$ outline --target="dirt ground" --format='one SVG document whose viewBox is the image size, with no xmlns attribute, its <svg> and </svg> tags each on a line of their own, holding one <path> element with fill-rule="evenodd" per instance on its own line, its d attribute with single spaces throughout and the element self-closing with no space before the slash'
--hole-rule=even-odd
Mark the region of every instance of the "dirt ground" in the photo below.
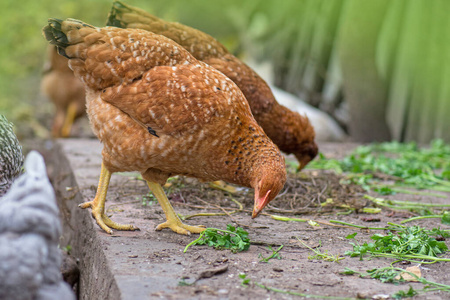
<svg viewBox="0 0 450 300">
<path fill-rule="evenodd" d="M 357 186 L 343 186 L 339 183 L 341 178 L 329 171 L 306 170 L 298 174 L 290 174 L 286 188 L 265 212 L 267 214 L 251 220 L 253 192 L 243 188 L 235 195 L 212 188 L 207 184 L 184 178 L 174 179 L 166 189 L 177 213 L 186 216 L 202 213 L 219 213 L 224 208 L 240 209 L 235 201 L 243 204 L 243 209 L 230 215 L 214 216 L 195 216 L 183 222 L 188 224 L 225 229 L 227 224 L 236 224 L 248 231 L 252 244 L 249 250 L 235 254 L 227 250 L 218 250 L 205 246 L 193 246 L 183 253 L 184 247 L 198 235 L 179 236 L 168 229 L 158 232 L 153 229 L 165 220 L 161 207 L 148 194 L 148 186 L 134 174 L 114 174 L 109 187 L 106 206 L 108 214 L 116 222 L 133 224 L 141 229 L 134 232 L 116 232 L 112 236 L 101 231 L 87 210 L 78 209 L 77 204 L 94 198 L 100 169 L 101 157 L 101 145 L 97 140 L 81 139 L 69 139 L 56 142 L 46 142 L 44 151 L 50 174 L 58 196 L 65 225 L 65 235 L 61 243 L 65 245 L 70 244 L 81 268 L 80 299 L 132 299 L 298 299 L 303 297 L 263 289 L 259 284 L 285 291 L 306 294 L 319 299 L 330 297 L 383 299 L 400 290 L 407 291 L 410 285 L 415 289 L 423 289 L 423 284 L 411 283 L 397 285 L 339 274 L 345 267 L 360 271 L 389 266 L 394 260 L 375 258 L 371 260 L 344 256 L 344 252 L 352 248 L 345 236 L 358 231 L 357 240 L 363 243 L 377 232 L 331 225 L 328 220 L 337 220 L 367 226 L 383 227 L 389 222 L 398 223 L 411 214 L 397 213 L 384 209 L 378 214 L 363 214 L 360 209 L 371 205 L 363 197 L 364 191 Z M 450 284 L 449 263 L 421 264 L 422 276 L 431 281 Z M 357 145 L 351 144 L 323 144 L 320 150 L 330 157 L 343 156 Z M 315 249 L 345 258 L 336 263 L 312 258 L 315 253 L 300 243 L 298 239 Z M 390 198 L 438 203 L 450 201 L 442 198 L 398 194 Z M 305 222 L 285 222 L 272 219 L 269 214 L 315 220 L 319 226 L 313 226 Z M 414 299 L 449 299 L 450 295 L 436 291 L 414 297 Z M 413 223 L 430 229 L 434 227 L 449 228 L 434 218 Z M 267 246 L 277 247 L 284 245 L 277 258 L 261 263 L 261 255 L 267 257 L 272 253 Z M 239 275 L 245 273 L 251 282 L 245 287 Z M 329 197 L 334 200 L 333 206 L 321 206 Z M 393 265 L 404 268 L 415 265 L 398 262 Z M 348 215 L 349 207 L 354 209 Z"/>
</svg>

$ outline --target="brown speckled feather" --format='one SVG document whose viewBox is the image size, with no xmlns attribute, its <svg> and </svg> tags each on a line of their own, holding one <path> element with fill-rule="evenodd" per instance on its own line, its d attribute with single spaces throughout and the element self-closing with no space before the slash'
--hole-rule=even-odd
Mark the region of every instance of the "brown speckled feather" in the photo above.
<svg viewBox="0 0 450 300">
<path fill-rule="evenodd" d="M 209 58 L 214 57 L 221 57 L 229 53 L 227 49 L 218 41 L 209 35 L 203 32 L 176 22 L 166 22 L 152 15 L 141 9 L 123 4 L 118 1 L 114 1 L 112 9 L 108 18 L 107 26 L 114 26 L 124 28 L 142 29 L 162 35 L 176 42 L 182 46 L 198 59 L 204 61 Z"/>
<path fill-rule="evenodd" d="M 61 23 L 70 45 L 65 48 L 65 53 L 70 59 L 71 67 L 87 86 L 87 109 L 94 132 L 105 145 L 102 153 L 105 166 L 110 172 L 138 170 L 149 180 L 163 184 L 169 176 L 178 174 L 196 177 L 208 181 L 220 179 L 246 186 L 254 186 L 264 173 L 269 176 L 276 196 L 286 179 L 283 156 L 254 119 L 244 95 L 232 81 L 215 69 L 199 61 L 170 39 L 144 30 L 127 30 L 111 27 L 99 28 L 79 25 L 79 21 L 68 20 Z"/>
<path fill-rule="evenodd" d="M 188 51 L 196 58 L 219 70 L 234 82 L 242 91 L 248 101 L 253 114 L 256 120 L 266 133 L 283 152 L 295 154 L 303 167 L 317 155 L 318 150 L 315 140 L 315 132 L 307 117 L 292 111 L 277 102 L 266 82 L 249 67 L 237 58 L 228 52 L 224 46 L 210 35 L 180 23 L 164 21 L 140 9 L 115 1 L 108 20 L 108 25 L 116 26 L 124 28 L 139 28 L 163 35 L 173 40 Z"/>
<path fill-rule="evenodd" d="M 101 96 L 102 100 L 112 104 L 120 109 L 146 128 L 150 127 L 159 135 L 181 136 L 186 133 L 193 134 L 205 125 L 220 126 L 223 119 L 230 120 L 229 126 L 236 126 L 232 116 L 238 112 L 242 113 L 242 117 L 251 118 L 251 113 L 247 104 L 242 98 L 240 91 L 234 88 L 234 84 L 217 71 L 202 64 L 195 65 L 161 66 L 153 68 L 144 74 L 141 80 L 130 84 L 125 87 L 121 85 L 108 88 L 104 90 Z M 165 102 L 169 105 L 160 105 Z"/>
</svg>

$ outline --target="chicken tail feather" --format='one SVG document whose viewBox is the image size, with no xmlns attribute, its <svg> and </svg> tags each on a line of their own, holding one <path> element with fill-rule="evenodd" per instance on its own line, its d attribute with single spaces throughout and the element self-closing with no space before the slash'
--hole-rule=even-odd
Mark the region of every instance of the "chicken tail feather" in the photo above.
<svg viewBox="0 0 450 300">
<path fill-rule="evenodd" d="M 158 18 L 141 9 L 127 5 L 121 2 L 116 0 L 113 4 L 107 20 L 107 26 L 112 26 L 122 28 L 134 28 L 143 29 L 151 31 L 153 22 L 158 23 L 162 21 Z"/>
<path fill-rule="evenodd" d="M 71 58 L 65 53 L 65 48 L 76 42 L 75 36 L 72 36 L 70 43 L 67 34 L 68 31 L 74 28 L 79 29 L 82 27 L 96 28 L 91 25 L 85 23 L 81 21 L 73 19 L 62 20 L 54 18 L 49 18 L 48 21 L 48 25 L 43 28 L 43 32 L 46 39 L 47 40 L 58 48 L 58 53 L 68 58 Z"/>
<path fill-rule="evenodd" d="M 107 26 L 112 26 L 121 28 L 125 28 L 127 26 L 121 20 L 120 16 L 123 12 L 123 11 L 129 9 L 126 5 L 119 1 L 114 1 L 110 12 L 107 19 Z"/>
<path fill-rule="evenodd" d="M 63 20 L 58 19 L 54 18 L 50 18 L 48 21 L 48 25 L 43 28 L 43 32 L 46 39 L 47 40 L 52 44 L 56 46 L 57 46 L 58 52 L 59 54 L 69 58 L 66 54 L 64 50 L 64 48 L 68 46 L 69 44 L 66 34 L 62 31 L 62 24 Z"/>
</svg>

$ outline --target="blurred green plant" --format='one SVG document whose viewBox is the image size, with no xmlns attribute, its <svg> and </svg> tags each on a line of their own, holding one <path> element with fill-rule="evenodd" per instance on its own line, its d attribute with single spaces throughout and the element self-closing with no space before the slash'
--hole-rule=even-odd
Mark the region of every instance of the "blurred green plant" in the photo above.
<svg viewBox="0 0 450 300">
<path fill-rule="evenodd" d="M 260 253 L 259 252 L 258 258 L 261 258 L 260 262 L 263 262 L 268 263 L 270 259 L 275 259 L 273 258 L 282 259 L 281 255 L 279 253 L 284 246 L 285 245 L 281 245 L 278 249 L 273 249 L 272 246 L 268 246 L 266 249 L 273 252 L 267 257 L 265 257 Z"/>
<path fill-rule="evenodd" d="M 44 127 L 53 108 L 40 94 L 39 90 L 40 78 L 45 59 L 47 43 L 43 37 L 41 31 L 49 17 L 64 18 L 76 18 L 97 26 L 104 26 L 108 14 L 112 4 L 111 0 L 90 1 L 86 0 L 62 0 L 58 1 L 50 0 L 34 1 L 28 0 L 18 1 L 6 0 L 0 2 L 0 9 L 2 16 L 0 23 L 0 112 L 16 125 L 16 130 L 20 133 L 18 137 L 45 136 Z M 232 26 L 224 26 L 227 22 L 222 7 L 237 6 L 239 1 L 217 1 L 213 4 L 205 1 L 190 1 L 188 6 L 185 1 L 177 0 L 154 1 L 136 0 L 128 0 L 129 5 L 137 6 L 165 19 L 173 21 L 181 21 L 187 24 L 198 28 L 225 40 L 231 41 L 230 37 L 235 30 Z"/>
<path fill-rule="evenodd" d="M 432 1 L 420 0 L 416 1 L 302 0 L 254 0 L 250 1 L 230 0 L 192 0 L 188 2 L 180 0 L 150 1 L 141 0 L 127 0 L 128 4 L 139 7 L 169 21 L 178 21 L 206 32 L 220 40 L 234 54 L 248 58 L 254 61 L 263 60 L 270 62 L 275 72 L 275 84 L 299 96 L 308 102 L 330 113 L 343 124 L 356 120 L 362 121 L 359 127 L 370 128 L 361 135 L 369 139 L 377 129 L 378 124 L 388 123 L 392 137 L 398 140 L 415 140 L 419 142 L 427 142 L 434 137 L 450 140 L 448 112 L 450 108 L 448 83 L 450 74 L 449 59 L 450 47 L 448 19 L 446 13 L 450 8 L 450 2 L 441 0 Z M 43 113 L 51 114 L 51 107 L 41 107 L 45 100 L 39 98 L 39 77 L 45 58 L 46 43 L 42 37 L 41 30 L 48 17 L 67 18 L 77 18 L 97 26 L 104 26 L 112 0 L 89 1 L 85 0 L 36 1 L 26 0 L 21 1 L 5 0 L 0 2 L 1 17 L 0 23 L 0 111 L 20 128 L 19 121 L 33 127 L 40 125 L 32 119 Z M 353 103 L 362 103 L 359 108 L 371 111 L 382 103 L 386 114 L 371 123 L 367 121 L 371 114 L 358 113 L 357 109 L 346 110 L 344 96 L 347 100 L 353 97 Z M 364 98 L 350 92 L 358 88 L 362 89 Z M 368 100 L 376 92 L 380 95 L 373 100 Z M 365 79 L 363 75 L 375 77 L 372 81 Z M 377 9 L 376 13 L 370 9 L 374 4 Z M 373 82 L 381 84 L 379 89 Z"/>
<path fill-rule="evenodd" d="M 394 299 L 410 298 L 420 293 L 424 293 L 428 291 L 434 291 L 438 290 L 444 292 L 450 292 L 450 286 L 445 284 L 438 283 L 428 280 L 413 273 L 408 271 L 408 269 L 404 269 L 391 266 L 389 267 L 377 268 L 361 272 L 348 268 L 346 267 L 343 271 L 339 272 L 344 275 L 357 275 L 363 278 L 368 278 L 377 279 L 384 283 L 392 283 L 396 284 L 405 283 L 406 281 L 402 276 L 409 275 L 411 279 L 410 281 L 417 281 L 425 285 L 423 289 L 419 290 L 414 290 L 410 285 L 408 291 L 400 291 L 390 296 Z"/>
<path fill-rule="evenodd" d="M 437 227 L 431 230 L 427 230 L 418 226 L 413 226 L 409 227 L 398 225 L 395 234 L 389 231 L 386 235 L 380 234 L 375 234 L 370 237 L 374 242 L 365 243 L 361 245 L 355 238 L 357 233 L 350 234 L 345 238 L 356 242 L 350 242 L 354 249 L 347 251 L 343 254 L 353 257 L 359 257 L 361 261 L 366 254 L 372 257 L 380 257 L 393 258 L 401 260 L 407 260 L 415 262 L 425 260 L 421 263 L 432 263 L 440 261 L 450 261 L 446 258 L 439 258 L 438 255 L 447 252 L 448 248 L 444 241 L 438 241 L 431 235 L 436 235 L 437 232 L 442 232 Z M 424 262 L 428 260 L 431 262 Z"/>
<path fill-rule="evenodd" d="M 188 244 L 185 248 L 183 252 L 185 253 L 190 246 L 195 245 L 207 245 L 216 249 L 221 250 L 226 249 L 230 249 L 234 253 L 248 250 L 250 246 L 250 240 L 248 237 L 248 232 L 240 227 L 236 227 L 228 223 L 226 230 L 214 228 L 206 228 L 206 230 L 200 233 L 200 236 L 196 239 Z"/>
<path fill-rule="evenodd" d="M 420 148 L 413 142 L 404 144 L 396 142 L 372 144 L 358 147 L 353 153 L 339 160 L 333 159 L 327 159 L 321 154 L 318 159 L 311 162 L 307 167 L 313 169 L 332 169 L 338 173 L 349 172 L 347 182 L 355 183 L 360 185 L 367 190 L 373 190 L 383 195 L 406 191 L 403 189 L 398 189 L 398 187 L 406 187 L 416 189 L 427 189 L 446 192 L 450 192 L 450 145 L 445 143 L 441 140 L 435 140 L 431 142 L 429 147 Z M 394 183 L 386 184 L 382 184 L 387 179 Z"/>
</svg>

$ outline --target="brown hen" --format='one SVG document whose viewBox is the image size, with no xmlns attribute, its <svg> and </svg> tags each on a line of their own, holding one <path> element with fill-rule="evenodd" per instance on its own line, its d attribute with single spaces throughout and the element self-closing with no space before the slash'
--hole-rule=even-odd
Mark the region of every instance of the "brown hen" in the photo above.
<svg viewBox="0 0 450 300">
<path fill-rule="evenodd" d="M 75 77 L 72 71 L 68 66 L 68 59 L 58 54 L 55 46 L 49 45 L 47 50 L 48 54 L 48 61 L 43 73 L 41 84 L 41 90 L 53 103 L 56 110 L 52 128 L 52 137 L 67 137 L 70 135 L 72 126 L 75 120 L 85 114 L 85 90 L 81 81 Z"/>
<path fill-rule="evenodd" d="M 254 117 L 258 123 L 277 146 L 284 152 L 294 154 L 300 163 L 300 170 L 318 154 L 318 148 L 315 142 L 315 132 L 308 118 L 290 110 L 277 102 L 270 88 L 262 78 L 247 65 L 228 52 L 225 47 L 210 35 L 180 23 L 164 21 L 140 9 L 115 1 L 109 16 L 107 25 L 125 28 L 135 28 L 144 29 L 168 37 L 189 51 L 195 58 L 204 62 L 220 71 L 233 81 L 241 90 L 248 101 Z"/>
<path fill-rule="evenodd" d="M 104 212 L 105 199 L 111 173 L 122 171 L 139 171 L 160 203 L 168 220 L 157 226 L 157 231 L 167 227 L 178 233 L 201 232 L 203 228 L 183 224 L 176 215 L 161 186 L 169 177 L 177 174 L 194 177 L 207 181 L 222 180 L 255 189 L 255 203 L 252 217 L 256 217 L 265 205 L 277 195 L 285 183 L 286 173 L 283 156 L 254 119 L 244 95 L 234 83 L 217 70 L 197 60 L 180 46 L 168 38 L 143 30 L 111 27 L 99 28 L 71 19 L 64 21 L 49 18 L 49 25 L 44 28 L 45 38 L 59 47 L 59 53 L 69 58 L 69 63 L 76 76 L 82 79 L 87 89 L 87 111 L 94 132 L 104 145 L 101 175 L 96 197 L 93 201 L 84 203 L 82 207 L 92 207 L 92 212 L 98 223 L 105 231 L 112 233 L 111 229 L 134 230 L 135 226 L 117 224 L 109 219 Z"/>
</svg>

